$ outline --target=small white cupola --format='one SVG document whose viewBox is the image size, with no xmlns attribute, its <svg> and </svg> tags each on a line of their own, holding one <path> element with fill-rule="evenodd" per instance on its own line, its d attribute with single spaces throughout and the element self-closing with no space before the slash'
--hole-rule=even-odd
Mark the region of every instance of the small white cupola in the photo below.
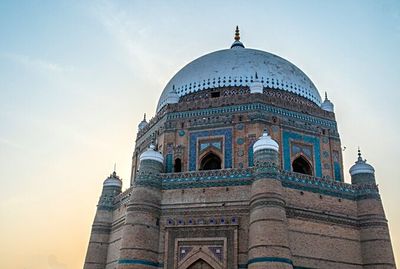
<svg viewBox="0 0 400 269">
<path fill-rule="evenodd" d="M 253 80 L 253 81 L 250 85 L 250 93 L 263 93 L 263 85 L 259 79 L 258 76 L 257 71 Z"/>
<path fill-rule="evenodd" d="M 172 88 L 172 89 L 167 95 L 165 103 L 168 104 L 174 104 L 179 102 L 179 96 L 176 91 L 175 86 L 174 84 Z"/>
<path fill-rule="evenodd" d="M 329 100 L 327 96 L 327 92 L 325 92 L 325 99 L 323 103 L 321 104 L 321 108 L 326 111 L 330 112 L 334 112 L 334 107 L 333 103 Z"/>
<path fill-rule="evenodd" d="M 118 175 L 117 176 L 115 169 L 111 175 L 104 181 L 103 186 L 106 187 L 117 187 L 121 188 L 122 186 L 122 181 Z"/>
<path fill-rule="evenodd" d="M 155 146 L 152 144 L 150 144 L 149 148 L 139 156 L 140 162 L 141 162 L 145 160 L 153 160 L 162 163 L 164 162 L 164 159 L 161 153 L 155 150 Z"/>
<path fill-rule="evenodd" d="M 148 122 L 146 120 L 146 113 L 144 113 L 144 117 L 142 121 L 139 123 L 138 128 L 140 130 L 142 130 L 147 126 Z"/>
<path fill-rule="evenodd" d="M 371 165 L 366 163 L 367 161 L 364 159 L 363 161 L 361 154 L 360 149 L 358 149 L 358 158 L 354 165 L 349 169 L 349 171 L 352 177 L 353 176 L 359 174 L 374 174 L 375 170 L 374 169 Z"/>
<path fill-rule="evenodd" d="M 253 147 L 253 151 L 254 153 L 257 151 L 266 149 L 273 150 L 277 152 L 279 152 L 279 147 L 278 143 L 274 140 L 268 135 L 267 131 L 264 131 L 263 135 L 254 143 Z"/>
</svg>

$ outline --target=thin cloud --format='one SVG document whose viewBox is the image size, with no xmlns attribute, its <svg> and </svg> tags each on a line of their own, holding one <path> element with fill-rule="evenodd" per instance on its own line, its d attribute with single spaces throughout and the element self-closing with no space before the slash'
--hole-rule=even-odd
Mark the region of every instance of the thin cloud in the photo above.
<svg viewBox="0 0 400 269">
<path fill-rule="evenodd" d="M 54 72 L 65 72 L 74 71 L 75 69 L 71 66 L 65 66 L 42 59 L 38 58 L 34 58 L 30 56 L 26 55 L 11 53 L 3 53 L 5 54 L 1 54 L 1 58 L 7 59 L 31 69 L 38 70 Z"/>
<path fill-rule="evenodd" d="M 155 81 L 160 84 L 164 84 L 167 78 L 165 76 L 165 70 L 168 69 L 166 55 L 159 55 L 156 50 L 151 49 L 148 45 L 152 43 L 147 39 L 151 38 L 152 30 L 141 25 L 129 16 L 123 9 L 108 1 L 102 1 L 101 3 L 93 7 L 92 10 L 95 16 L 117 43 L 117 44 L 123 48 L 127 55 L 127 64 L 132 68 L 135 73 L 140 73 L 140 77 L 144 77 L 150 81 Z"/>
</svg>

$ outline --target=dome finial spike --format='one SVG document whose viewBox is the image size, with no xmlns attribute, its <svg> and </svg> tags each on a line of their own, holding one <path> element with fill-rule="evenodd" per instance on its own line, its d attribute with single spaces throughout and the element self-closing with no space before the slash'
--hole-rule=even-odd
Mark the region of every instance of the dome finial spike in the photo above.
<svg viewBox="0 0 400 269">
<path fill-rule="evenodd" d="M 240 39 L 240 33 L 239 28 L 237 25 L 236 27 L 234 40 L 237 41 L 241 40 Z"/>
<path fill-rule="evenodd" d="M 256 71 L 255 74 L 255 79 L 258 79 L 258 75 Z"/>
<path fill-rule="evenodd" d="M 146 113 L 144 113 L 144 117 L 143 121 L 146 121 Z"/>
<path fill-rule="evenodd" d="M 362 161 L 361 151 L 359 145 L 358 148 L 358 161 Z"/>
<path fill-rule="evenodd" d="M 325 91 L 325 100 L 329 99 L 328 98 L 327 95 L 327 91 Z"/>
</svg>

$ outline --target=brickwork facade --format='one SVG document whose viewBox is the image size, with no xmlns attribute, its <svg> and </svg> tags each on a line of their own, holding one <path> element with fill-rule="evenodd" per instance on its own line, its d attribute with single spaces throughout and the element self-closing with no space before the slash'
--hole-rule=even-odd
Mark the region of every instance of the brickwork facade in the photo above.
<svg viewBox="0 0 400 269">
<path fill-rule="evenodd" d="M 334 114 L 323 110 L 313 102 L 295 94 L 275 89 L 264 88 L 264 93 L 250 93 L 249 87 L 224 87 L 185 95 L 178 103 L 165 106 L 157 114 L 138 134 L 132 160 L 131 186 L 126 190 L 104 188 L 94 222 L 84 269 L 152 269 L 156 268 L 175 269 L 202 268 L 226 269 L 241 268 L 257 269 L 262 268 L 331 268 L 335 269 L 396 268 L 387 223 L 375 178 L 366 174 L 353 175 L 353 184 L 344 183 L 341 145 Z M 253 145 L 265 130 L 279 145 L 279 152 L 265 150 L 254 152 Z M 141 155 L 152 143 L 156 143 L 156 150 L 162 153 L 165 161 L 139 160 Z M 202 169 L 209 154 L 220 161 L 221 169 L 214 170 Z M 305 173 L 296 171 L 296 161 L 308 163 L 308 169 Z"/>
</svg>

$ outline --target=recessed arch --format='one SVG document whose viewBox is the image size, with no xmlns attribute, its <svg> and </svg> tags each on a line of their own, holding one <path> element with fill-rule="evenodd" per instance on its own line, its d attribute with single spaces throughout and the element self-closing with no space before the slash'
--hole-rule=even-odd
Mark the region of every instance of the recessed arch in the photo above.
<svg viewBox="0 0 400 269">
<path fill-rule="evenodd" d="M 311 163 L 302 155 L 299 156 L 293 160 L 292 165 L 292 171 L 298 173 L 309 175 L 313 175 L 313 169 Z"/>
<path fill-rule="evenodd" d="M 182 162 L 180 158 L 176 158 L 174 162 L 174 172 L 182 172 Z"/>
<path fill-rule="evenodd" d="M 211 256 L 209 255 L 212 253 L 206 253 L 202 250 L 200 249 L 185 259 L 178 267 L 178 269 L 197 269 L 202 267 L 191 267 L 194 266 L 199 266 L 203 265 L 204 267 L 203 269 L 210 269 L 208 268 L 215 269 L 223 269 L 223 265 L 219 264 L 217 260 Z M 206 265 L 210 266 L 209 267 L 205 267 Z"/>
<path fill-rule="evenodd" d="M 214 170 L 221 169 L 222 165 L 222 161 L 220 157 L 216 154 L 212 152 L 207 152 L 202 158 L 200 162 L 199 169 L 200 170 Z"/>
<path fill-rule="evenodd" d="M 202 259 L 198 259 L 198 260 L 188 267 L 188 269 L 212 269 L 214 268 L 210 266 L 207 262 Z"/>
</svg>

